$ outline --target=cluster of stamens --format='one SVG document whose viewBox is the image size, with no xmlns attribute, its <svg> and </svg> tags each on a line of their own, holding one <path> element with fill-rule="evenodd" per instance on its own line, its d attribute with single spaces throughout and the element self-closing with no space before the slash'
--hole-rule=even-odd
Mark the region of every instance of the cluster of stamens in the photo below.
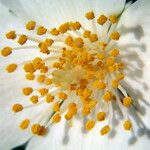
<svg viewBox="0 0 150 150">
<path fill-rule="evenodd" d="M 77 114 L 82 114 L 82 116 L 89 118 L 85 124 L 85 128 L 88 132 L 94 127 L 96 122 L 100 122 L 104 121 L 112 115 L 110 112 L 101 107 L 105 105 L 109 108 L 114 103 L 118 104 L 122 111 L 126 111 L 132 104 L 132 99 L 127 94 L 121 85 L 122 80 L 124 79 L 124 75 L 123 71 L 125 67 L 124 63 L 119 61 L 120 50 L 117 47 L 113 48 L 108 47 L 111 41 L 116 42 L 120 37 L 120 33 L 113 30 L 108 30 L 106 36 L 102 36 L 92 31 L 86 29 L 78 22 L 65 22 L 57 28 L 53 28 L 49 30 L 42 26 L 38 26 L 35 21 L 31 21 L 26 24 L 26 29 L 30 31 L 35 30 L 38 36 L 46 35 L 51 38 L 46 38 L 42 41 L 36 39 L 30 36 L 22 34 L 18 34 L 14 31 L 11 31 L 6 34 L 7 39 L 15 40 L 17 37 L 17 42 L 21 45 L 20 49 L 24 49 L 23 45 L 30 41 L 37 43 L 37 48 L 41 53 L 45 54 L 49 57 L 45 59 L 38 57 L 24 64 L 23 69 L 25 73 L 25 79 L 32 81 L 36 81 L 44 87 L 38 89 L 34 89 L 30 86 L 22 89 L 22 93 L 26 96 L 29 96 L 29 101 L 34 105 L 43 103 L 47 103 L 47 105 L 51 105 L 52 114 L 47 113 L 51 118 L 45 123 L 40 125 L 40 121 L 31 125 L 31 130 L 33 134 L 40 135 L 45 135 L 47 132 L 47 128 L 52 123 L 56 123 L 60 122 L 63 116 L 67 121 L 71 121 Z M 118 21 L 117 16 L 113 15 L 106 17 L 105 15 L 101 15 L 97 20 L 97 24 L 99 27 L 108 26 L 108 28 L 114 28 Z M 16 51 L 16 49 L 8 46 L 1 49 L 1 55 L 5 57 Z M 19 103 L 12 105 L 12 110 L 16 113 L 28 108 Z M 29 118 L 25 118 L 20 124 L 20 128 L 24 130 L 28 128 L 31 122 Z M 90 11 L 85 14 L 85 16 L 92 24 L 96 21 L 94 12 Z M 100 131 L 101 135 L 107 134 L 111 129 L 110 123 L 107 123 Z M 132 126 L 131 122 L 126 116 L 123 126 L 125 130 L 130 130 Z M 17 64 L 9 64 L 6 68 L 6 72 L 11 73 L 17 69 Z M 118 92 L 118 88 L 125 95 L 121 100 Z M 72 94 L 77 97 L 75 101 L 71 101 L 69 97 Z M 52 59 L 56 60 L 53 64 L 49 64 L 46 60 L 50 60 Z M 90 118 L 90 114 L 95 110 L 95 117 Z M 58 47 L 56 46 L 59 41 L 64 46 Z M 54 92 L 49 92 L 54 86 L 57 88 Z M 98 93 L 101 97 L 96 98 L 94 93 Z M 66 110 L 62 110 L 63 105 L 67 105 Z"/>
</svg>

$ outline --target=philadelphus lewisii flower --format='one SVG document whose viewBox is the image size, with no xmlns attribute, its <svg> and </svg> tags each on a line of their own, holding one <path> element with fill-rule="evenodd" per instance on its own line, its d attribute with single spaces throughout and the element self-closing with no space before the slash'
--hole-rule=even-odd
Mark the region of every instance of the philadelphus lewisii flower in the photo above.
<svg viewBox="0 0 150 150">
<path fill-rule="evenodd" d="M 134 3 L 125 3 L 125 0 L 38 0 L 31 1 L 27 0 L 1 0 L 0 9 L 0 29 L 1 33 L 0 38 L 1 51 L 0 62 L 0 92 L 1 96 L 0 107 L 0 149 L 7 150 L 23 144 L 26 146 L 26 149 L 65 150 L 99 150 L 120 149 L 125 150 L 129 149 L 144 150 L 149 150 L 148 141 L 150 137 L 150 132 L 148 128 L 150 123 L 149 100 L 150 62 L 149 47 L 150 23 L 149 19 L 150 13 L 150 2 L 147 0 L 140 0 Z"/>
</svg>

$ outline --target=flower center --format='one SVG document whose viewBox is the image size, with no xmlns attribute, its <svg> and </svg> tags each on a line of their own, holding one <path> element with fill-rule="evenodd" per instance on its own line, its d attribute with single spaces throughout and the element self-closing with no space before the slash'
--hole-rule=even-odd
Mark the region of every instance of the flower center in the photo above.
<svg viewBox="0 0 150 150">
<path fill-rule="evenodd" d="M 11 31 L 6 34 L 7 39 L 11 39 L 14 40 L 18 38 L 17 42 L 22 46 L 13 48 L 7 46 L 2 49 L 1 54 L 5 57 L 16 51 L 26 49 L 35 48 L 39 49 L 41 53 L 45 54 L 48 57 L 44 58 L 37 57 L 30 61 L 24 64 L 23 69 L 26 73 L 25 76 L 27 80 L 34 81 L 36 80 L 43 87 L 39 89 L 34 89 L 30 86 L 22 89 L 23 94 L 30 97 L 30 102 L 33 104 L 29 106 L 24 106 L 19 103 L 13 105 L 11 109 L 15 112 L 19 112 L 31 107 L 45 103 L 51 107 L 51 111 L 46 110 L 46 114 L 50 118 L 44 123 L 40 118 L 36 124 L 32 124 L 31 127 L 32 133 L 38 135 L 45 135 L 50 124 L 60 122 L 63 116 L 69 123 L 77 114 L 81 114 L 85 117 L 89 118 L 85 125 L 85 129 L 89 131 L 94 127 L 96 122 L 101 122 L 108 118 L 107 124 L 100 130 L 101 135 L 105 135 L 111 130 L 111 126 L 110 122 L 113 116 L 112 104 L 116 102 L 123 112 L 125 118 L 124 127 L 127 131 L 131 129 L 132 125 L 126 114 L 126 109 L 132 105 L 132 99 L 127 94 L 121 85 L 122 80 L 124 79 L 124 75 L 123 71 L 125 66 L 119 59 L 120 51 L 117 47 L 113 45 L 120 37 L 120 33 L 115 30 L 120 16 L 112 15 L 108 17 L 104 15 L 100 15 L 96 20 L 93 10 L 85 14 L 86 19 L 92 24 L 92 30 L 87 29 L 79 22 L 65 22 L 57 28 L 52 28 L 50 31 L 43 26 L 37 25 L 35 21 L 31 21 L 26 24 L 26 29 L 33 32 L 35 29 L 38 36 L 43 36 L 43 40 L 24 34 L 19 34 L 14 31 Z M 30 125 L 31 119 L 28 117 L 23 120 L 20 124 L 20 129 L 26 129 Z M 17 69 L 17 64 L 13 63 L 6 67 L 6 72 L 11 73 Z M 124 97 L 121 100 L 117 89 L 123 93 Z M 29 42 L 33 42 L 37 44 L 35 45 L 23 46 Z M 90 114 L 94 112 L 94 117 Z M 41 117 L 45 118 L 45 114 Z"/>
</svg>

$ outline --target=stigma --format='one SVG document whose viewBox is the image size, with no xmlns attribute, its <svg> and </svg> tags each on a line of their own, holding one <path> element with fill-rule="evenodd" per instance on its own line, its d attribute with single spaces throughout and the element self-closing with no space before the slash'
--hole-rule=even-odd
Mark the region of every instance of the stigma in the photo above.
<svg viewBox="0 0 150 150">
<path fill-rule="evenodd" d="M 86 28 L 79 22 L 66 22 L 58 26 L 51 29 L 48 29 L 43 26 L 39 25 L 33 20 L 28 22 L 24 27 L 30 32 L 34 32 L 37 38 L 22 33 L 18 33 L 14 30 L 6 33 L 6 37 L 8 40 L 12 40 L 18 43 L 18 47 L 12 47 L 6 46 L 1 51 L 1 55 L 4 57 L 13 57 L 13 53 L 26 49 L 26 51 L 30 50 L 30 46 L 28 46 L 28 42 L 34 42 L 34 47 L 46 57 L 44 58 L 37 57 L 23 64 L 22 70 L 24 71 L 24 79 L 32 82 L 36 82 L 43 87 L 39 89 L 28 86 L 21 89 L 23 95 L 27 97 L 28 101 L 28 105 L 24 105 L 20 103 L 14 103 L 11 109 L 15 114 L 30 108 L 34 109 L 34 108 L 44 103 L 50 106 L 51 110 L 43 110 L 42 115 L 42 119 L 39 119 L 36 123 L 32 123 L 32 118 L 29 116 L 20 121 L 19 128 L 23 130 L 30 128 L 33 134 L 36 135 L 43 136 L 48 133 L 48 128 L 51 124 L 55 124 L 60 122 L 63 117 L 69 123 L 79 114 L 88 119 L 84 126 L 87 132 L 91 132 L 97 123 L 105 122 L 105 124 L 99 131 L 99 135 L 106 135 L 111 131 L 112 127 L 113 109 L 112 105 L 118 105 L 124 116 L 124 122 L 121 124 L 125 131 L 131 130 L 132 124 L 127 112 L 127 110 L 131 108 L 133 104 L 133 99 L 126 92 L 122 85 L 122 83 L 125 77 L 124 70 L 126 65 L 119 59 L 121 52 L 118 47 L 112 47 L 112 43 L 116 43 L 120 38 L 122 34 L 115 30 L 120 16 L 113 15 L 107 16 L 102 14 L 96 17 L 93 11 L 90 11 L 85 13 L 85 17 L 92 26 L 92 30 Z M 5 67 L 8 73 L 14 73 L 18 68 L 16 63 L 12 63 Z M 46 121 L 42 121 L 46 117 L 50 118 Z M 119 90 L 123 94 L 120 96 Z M 70 97 L 72 94 L 75 98 Z"/>
</svg>

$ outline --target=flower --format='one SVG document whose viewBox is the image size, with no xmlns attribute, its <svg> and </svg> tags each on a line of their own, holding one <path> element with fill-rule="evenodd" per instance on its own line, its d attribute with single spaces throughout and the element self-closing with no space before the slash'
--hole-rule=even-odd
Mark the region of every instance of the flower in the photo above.
<svg viewBox="0 0 150 150">
<path fill-rule="evenodd" d="M 148 116 L 149 112 L 144 113 L 142 110 L 148 110 L 148 86 L 145 82 L 149 82 L 148 66 L 149 68 L 148 55 L 148 51 L 143 51 L 145 44 L 148 48 L 149 42 L 147 37 L 149 34 L 149 22 L 147 16 L 149 16 L 149 2 L 142 0 L 135 3 L 125 5 L 125 0 L 120 0 L 114 7 L 115 1 L 104 1 L 100 0 L 90 1 L 65 0 L 55 1 L 50 0 L 44 1 L 39 0 L 34 2 L 21 0 L 19 1 L 2 1 L 7 7 L 1 6 L 3 17 L 9 21 L 2 19 L 2 23 L 1 31 L 10 30 L 6 32 L 7 41 L 1 43 L 6 45 L 1 49 L 1 80 L 1 85 L 2 105 L 1 115 L 5 116 L 1 118 L 1 149 L 8 149 L 28 141 L 27 149 L 93 149 L 100 149 L 109 149 L 108 138 L 99 136 L 110 133 L 111 145 L 114 149 L 121 148 L 118 144 L 123 145 L 126 150 L 129 146 L 127 140 L 129 135 L 132 137 L 129 144 L 133 144 L 138 136 L 145 132 L 149 132 L 147 127 L 149 122 Z M 135 149 L 144 147 L 140 140 L 134 146 Z M 142 137 L 145 148 L 148 146 L 148 139 Z M 25 21 L 30 18 L 23 29 L 22 20 Z M 118 127 L 116 137 L 112 138 L 115 134 L 116 127 Z M 141 133 L 136 133 L 139 128 Z M 142 108 L 143 103 L 147 104 Z M 19 130 L 18 126 L 24 131 Z M 78 8 L 82 9 L 78 12 Z M 143 95 L 139 95 L 141 91 Z M 131 132 L 124 132 L 126 130 Z"/>
</svg>

